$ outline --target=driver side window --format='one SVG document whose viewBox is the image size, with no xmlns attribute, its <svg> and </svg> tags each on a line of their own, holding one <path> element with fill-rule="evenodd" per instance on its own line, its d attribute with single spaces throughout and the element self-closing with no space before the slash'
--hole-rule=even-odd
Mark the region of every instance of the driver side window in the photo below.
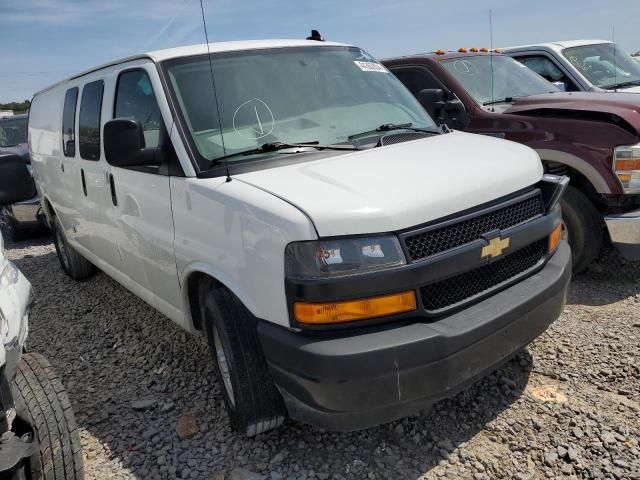
<svg viewBox="0 0 640 480">
<path fill-rule="evenodd" d="M 573 81 L 551 60 L 547 57 L 542 55 L 529 55 L 531 56 L 517 57 L 515 59 L 529 68 L 550 82 L 564 82 L 567 92 L 579 91 L 579 89 Z"/>
<path fill-rule="evenodd" d="M 160 130 L 162 119 L 149 76 L 143 69 L 124 71 L 118 78 L 114 111 L 114 118 L 128 118 L 138 121 L 142 125 L 145 142 L 145 148 L 155 148 L 159 146 Z"/>
</svg>

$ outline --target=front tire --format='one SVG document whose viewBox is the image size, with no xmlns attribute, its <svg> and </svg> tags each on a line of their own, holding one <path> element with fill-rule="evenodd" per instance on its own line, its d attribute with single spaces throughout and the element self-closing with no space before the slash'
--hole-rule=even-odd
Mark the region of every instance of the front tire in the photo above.
<svg viewBox="0 0 640 480">
<path fill-rule="evenodd" d="M 12 389 L 16 411 L 15 429 L 24 437 L 25 433 L 19 430 L 29 430 L 40 448 L 29 459 L 30 480 L 84 480 L 84 466 L 79 432 L 68 396 L 58 375 L 50 364 L 41 354 L 28 353 L 23 355 L 18 367 Z"/>
<path fill-rule="evenodd" d="M 95 273 L 95 266 L 87 260 L 70 245 L 67 240 L 62 226 L 57 216 L 54 216 L 52 223 L 52 230 L 56 252 L 62 268 L 67 275 L 75 280 L 81 280 L 89 277 Z"/>
<path fill-rule="evenodd" d="M 599 254 L 603 240 L 603 230 L 602 217 L 594 205 L 584 194 L 574 187 L 568 186 L 561 200 L 561 204 L 565 233 L 572 250 L 573 272 L 578 273 L 584 270 Z"/>
<path fill-rule="evenodd" d="M 286 413 L 282 399 L 269 372 L 266 360 L 257 336 L 257 321 L 237 297 L 223 287 L 219 287 L 211 281 L 202 281 L 199 288 L 200 310 L 211 353 L 214 359 L 216 375 L 234 428 L 246 436 L 253 436 L 277 427 L 283 423 Z"/>
</svg>

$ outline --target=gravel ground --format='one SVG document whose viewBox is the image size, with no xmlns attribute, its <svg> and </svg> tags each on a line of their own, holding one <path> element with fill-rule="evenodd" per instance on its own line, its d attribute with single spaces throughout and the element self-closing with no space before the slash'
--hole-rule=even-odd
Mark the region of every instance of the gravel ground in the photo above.
<svg viewBox="0 0 640 480">
<path fill-rule="evenodd" d="M 324 432 L 289 421 L 280 429 L 247 440 L 232 432 L 204 340 L 190 336 L 102 273 L 80 284 L 63 275 L 48 237 L 7 245 L 8 255 L 32 282 L 38 298 L 30 320 L 29 349 L 44 353 L 62 374 L 80 424 L 88 479 L 126 479 L 185 478 L 215 480 L 232 479 L 431 479 L 435 478 L 508 479 L 571 478 L 640 479 L 640 365 L 638 346 L 640 339 L 640 267 L 626 263 L 611 250 L 605 250 L 601 259 L 573 282 L 569 302 L 561 318 L 529 348 L 492 375 L 452 399 L 438 403 L 430 411 L 366 431 L 344 434 Z M 196 434 L 181 441 L 176 429 L 183 435 Z"/>
</svg>

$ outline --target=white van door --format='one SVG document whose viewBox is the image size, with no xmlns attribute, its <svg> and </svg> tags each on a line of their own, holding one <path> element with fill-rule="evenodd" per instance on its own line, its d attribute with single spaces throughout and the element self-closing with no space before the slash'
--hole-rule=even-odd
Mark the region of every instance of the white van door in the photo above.
<svg viewBox="0 0 640 480">
<path fill-rule="evenodd" d="M 161 89 L 155 68 L 148 62 L 137 62 L 137 66 L 126 68 L 116 73 L 113 96 L 109 95 L 113 110 L 113 118 L 127 118 L 137 120 L 143 127 L 146 149 L 156 149 L 155 162 L 123 168 L 105 163 L 109 189 L 109 197 L 107 201 L 105 222 L 108 226 L 110 241 L 114 243 L 118 258 L 118 269 L 132 281 L 138 294 L 153 304 L 161 311 L 174 319 L 182 304 L 174 251 L 174 227 L 171 206 L 169 172 L 162 160 L 170 141 L 154 91 Z M 156 83 L 154 88 L 152 77 Z"/>
</svg>

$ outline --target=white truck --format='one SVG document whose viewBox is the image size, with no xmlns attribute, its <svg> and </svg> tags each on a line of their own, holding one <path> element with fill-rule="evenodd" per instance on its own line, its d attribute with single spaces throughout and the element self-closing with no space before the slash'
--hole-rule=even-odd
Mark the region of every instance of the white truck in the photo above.
<svg viewBox="0 0 640 480">
<path fill-rule="evenodd" d="M 570 248 L 562 239 L 558 199 L 567 183 L 563 177 L 544 176 L 539 156 L 528 147 L 498 139 L 439 129 L 406 88 L 378 62 L 359 47 L 320 41 L 272 40 L 206 44 L 158 51 L 109 63 L 59 83 L 35 95 L 29 116 L 29 140 L 34 172 L 63 270 L 76 280 L 87 278 L 96 266 L 190 332 L 206 335 L 233 426 L 250 436 L 280 425 L 287 413 L 295 419 L 338 431 L 364 428 L 415 412 L 437 399 L 451 395 L 492 370 L 543 332 L 561 313 L 570 276 Z"/>
<path fill-rule="evenodd" d="M 636 62 L 629 54 L 614 43 L 604 40 L 573 40 L 565 41 L 534 44 L 502 48 L 503 53 L 516 59 L 537 73 L 557 85 L 562 83 L 565 91 L 592 91 L 596 92 L 609 91 L 617 91 L 629 93 L 640 93 L 640 63 Z"/>
</svg>

